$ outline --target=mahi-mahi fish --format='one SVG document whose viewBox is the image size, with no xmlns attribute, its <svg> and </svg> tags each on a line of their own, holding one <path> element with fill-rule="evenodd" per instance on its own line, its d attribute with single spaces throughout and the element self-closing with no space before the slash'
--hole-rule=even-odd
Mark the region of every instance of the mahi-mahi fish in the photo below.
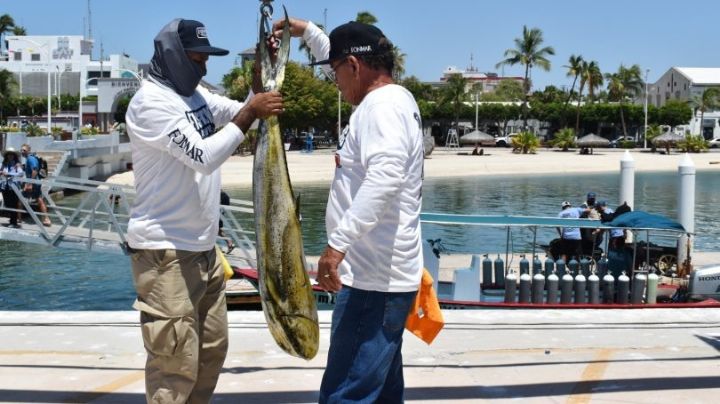
<svg viewBox="0 0 720 404">
<path fill-rule="evenodd" d="M 277 344 L 288 354 L 310 360 L 316 355 L 319 343 L 319 331 L 317 311 L 309 277 L 306 270 L 299 213 L 299 202 L 294 196 L 288 172 L 284 146 L 277 117 L 272 116 L 260 121 L 254 160 L 253 183 L 258 279 L 261 301 L 268 327 Z M 285 64 L 289 55 L 290 34 L 288 24 L 284 28 L 276 63 L 272 63 L 266 39 L 268 13 L 263 13 L 260 29 L 260 50 L 262 83 L 266 91 L 278 91 L 281 87 L 284 77 Z"/>
</svg>

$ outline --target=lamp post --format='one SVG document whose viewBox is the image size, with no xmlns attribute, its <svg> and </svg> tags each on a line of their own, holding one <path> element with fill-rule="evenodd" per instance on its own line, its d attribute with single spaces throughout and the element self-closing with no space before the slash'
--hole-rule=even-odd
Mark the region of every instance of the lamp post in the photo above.
<svg viewBox="0 0 720 404">
<path fill-rule="evenodd" d="M 644 112 L 644 132 L 643 136 L 644 140 L 644 149 L 647 149 L 647 140 L 648 118 L 648 80 L 647 82 L 648 77 L 649 69 L 645 69 L 645 89 Z"/>
<path fill-rule="evenodd" d="M 51 112 L 51 81 L 50 56 L 50 47 L 48 42 L 41 44 L 33 40 L 25 38 L 16 38 L 8 38 L 8 40 L 19 41 L 24 41 L 34 45 L 41 48 L 45 48 L 46 52 L 47 60 L 47 129 L 49 135 L 52 131 Z"/>
</svg>

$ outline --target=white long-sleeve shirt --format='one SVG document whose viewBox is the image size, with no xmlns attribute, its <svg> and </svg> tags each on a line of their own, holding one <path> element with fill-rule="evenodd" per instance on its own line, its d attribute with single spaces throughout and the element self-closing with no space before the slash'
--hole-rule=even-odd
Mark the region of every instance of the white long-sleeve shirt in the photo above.
<svg viewBox="0 0 720 404">
<path fill-rule="evenodd" d="M 422 128 L 419 110 L 413 96 L 401 86 L 392 84 L 383 86 L 368 93 L 350 117 L 348 134 L 336 155 L 336 169 L 330 192 L 326 213 L 326 229 L 330 246 L 346 254 L 339 267 L 342 284 L 361 289 L 388 292 L 404 292 L 417 290 L 422 274 L 422 258 L 420 224 L 419 217 L 422 199 L 421 194 L 424 156 Z M 318 60 L 327 58 L 329 47 L 328 38 L 310 22 L 303 37 Z"/>
<path fill-rule="evenodd" d="M 136 249 L 176 249 L 194 251 L 205 251 L 213 249 L 218 232 L 219 204 L 221 181 L 220 166 L 233 152 L 244 138 L 244 134 L 231 120 L 244 104 L 212 93 L 201 87 L 190 97 L 184 97 L 152 79 L 145 81 L 130 103 L 126 116 L 127 129 L 131 142 L 136 194 L 128 227 L 127 239 L 130 246 Z"/>
</svg>

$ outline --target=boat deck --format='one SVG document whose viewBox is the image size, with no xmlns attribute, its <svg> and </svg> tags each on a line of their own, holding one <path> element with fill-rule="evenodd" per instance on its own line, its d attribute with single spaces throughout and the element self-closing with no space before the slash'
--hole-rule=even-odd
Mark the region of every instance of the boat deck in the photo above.
<svg viewBox="0 0 720 404">
<path fill-rule="evenodd" d="M 406 401 L 436 403 L 520 400 L 524 403 L 593 402 L 657 403 L 662 402 L 715 403 L 720 395 L 720 309 L 650 310 L 548 310 L 518 311 L 496 310 L 445 312 L 446 327 L 430 347 L 406 332 L 403 353 L 405 365 Z M 0 312 L 0 402 L 43 402 L 144 403 L 143 369 L 145 357 L 136 312 L 7 312 Z M 244 403 L 317 403 L 317 393 L 326 361 L 331 311 L 319 312 L 321 324 L 320 351 L 315 359 L 307 361 L 290 357 L 277 347 L 267 330 L 262 312 L 230 312 L 230 349 L 213 402 Z"/>
</svg>

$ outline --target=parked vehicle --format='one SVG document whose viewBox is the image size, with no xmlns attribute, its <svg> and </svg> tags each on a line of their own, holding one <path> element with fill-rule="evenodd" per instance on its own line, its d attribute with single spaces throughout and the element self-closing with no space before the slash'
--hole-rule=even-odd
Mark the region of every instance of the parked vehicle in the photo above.
<svg viewBox="0 0 720 404">
<path fill-rule="evenodd" d="M 615 148 L 620 147 L 622 143 L 627 141 L 634 142 L 635 142 L 635 138 L 631 136 L 622 136 L 610 141 L 610 147 Z"/>
<path fill-rule="evenodd" d="M 506 136 L 504 136 L 496 137 L 495 142 L 496 147 L 510 147 L 512 143 L 512 138 L 520 134 L 518 133 L 511 133 Z"/>
<path fill-rule="evenodd" d="M 720 147 L 720 138 L 715 138 L 713 139 L 708 141 L 708 147 L 711 148 L 716 148 Z"/>
</svg>

